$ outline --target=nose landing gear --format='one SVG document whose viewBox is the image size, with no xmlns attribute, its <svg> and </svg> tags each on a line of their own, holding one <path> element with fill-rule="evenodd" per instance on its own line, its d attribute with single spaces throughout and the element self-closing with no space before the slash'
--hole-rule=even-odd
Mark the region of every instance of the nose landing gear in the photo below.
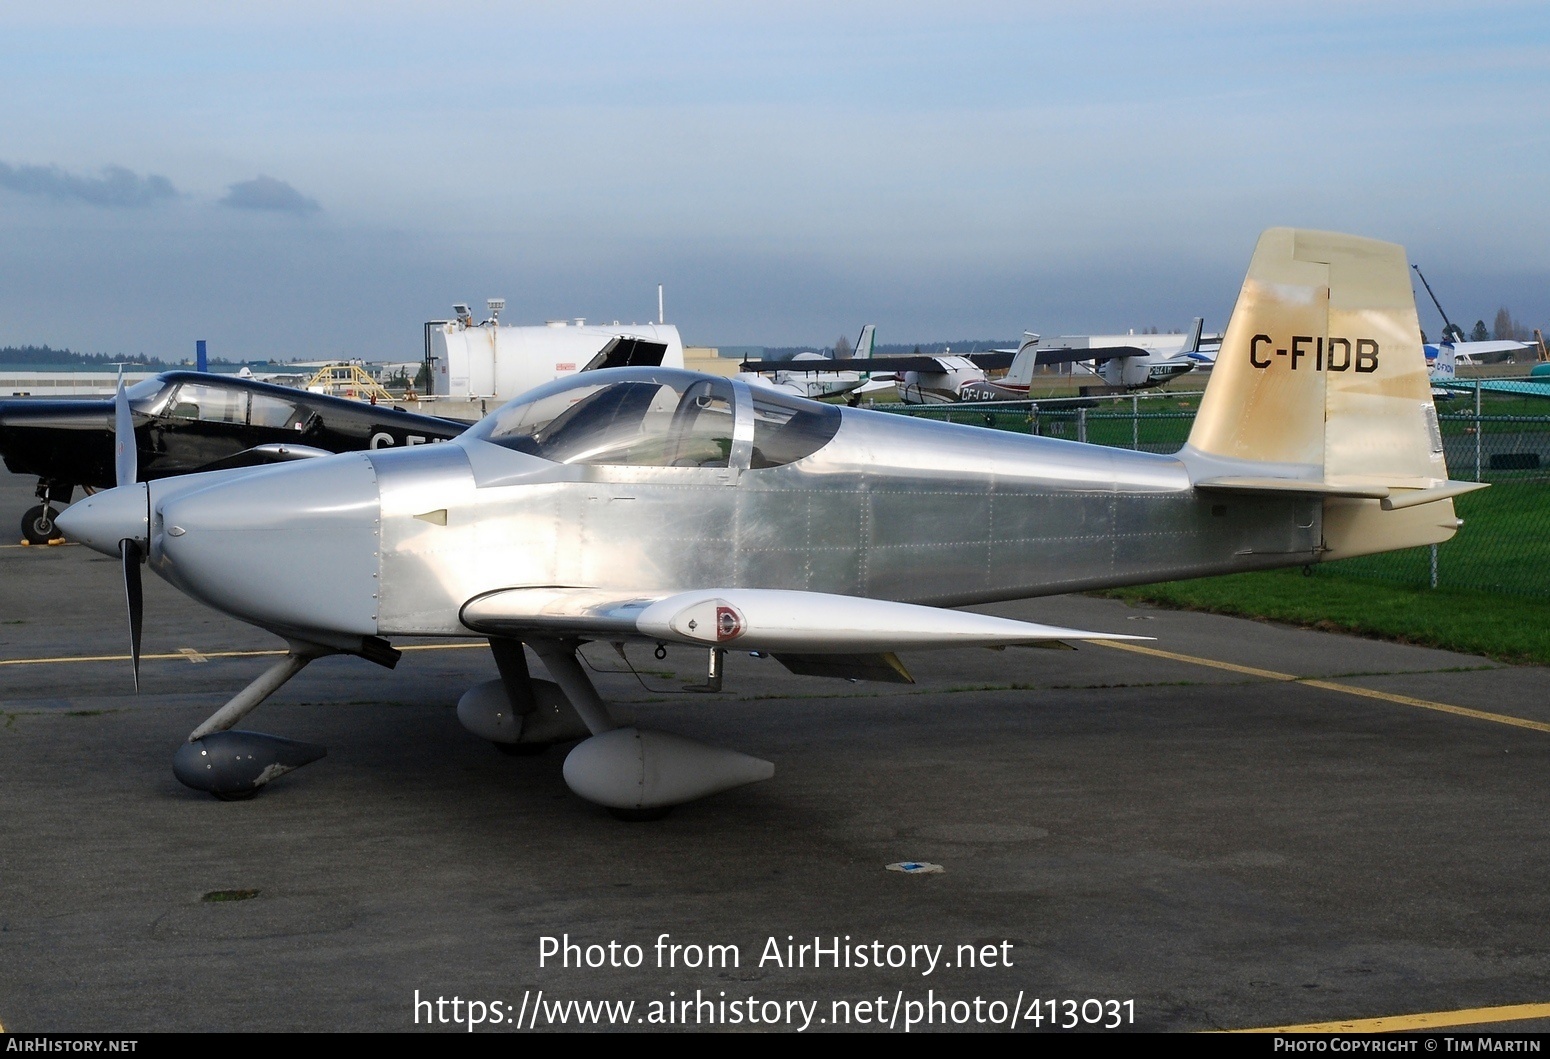
<svg viewBox="0 0 1550 1059">
<path fill-rule="evenodd" d="M 34 506 L 26 512 L 21 521 L 22 539 L 32 545 L 44 545 L 58 538 L 60 534 L 55 523 L 57 510 L 48 504 Z"/>
<path fill-rule="evenodd" d="M 69 503 L 74 491 L 73 485 L 48 479 L 40 479 L 34 495 L 43 502 L 24 513 L 21 523 L 22 539 L 30 545 L 43 545 L 62 537 L 55 521 L 60 510 Z"/>
</svg>

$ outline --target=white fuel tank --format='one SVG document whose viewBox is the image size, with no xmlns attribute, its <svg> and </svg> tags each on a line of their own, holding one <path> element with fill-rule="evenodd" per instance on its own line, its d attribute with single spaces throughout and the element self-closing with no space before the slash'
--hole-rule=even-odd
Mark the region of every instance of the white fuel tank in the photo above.
<svg viewBox="0 0 1550 1059">
<path fill-rule="evenodd" d="M 432 388 L 434 395 L 504 401 L 557 378 L 579 372 L 615 339 L 634 339 L 665 345 L 661 366 L 683 368 L 683 344 L 675 324 L 589 324 L 579 321 L 558 321 L 536 326 L 507 326 L 489 322 L 472 325 L 459 321 L 428 325 L 428 341 L 433 373 Z"/>
</svg>

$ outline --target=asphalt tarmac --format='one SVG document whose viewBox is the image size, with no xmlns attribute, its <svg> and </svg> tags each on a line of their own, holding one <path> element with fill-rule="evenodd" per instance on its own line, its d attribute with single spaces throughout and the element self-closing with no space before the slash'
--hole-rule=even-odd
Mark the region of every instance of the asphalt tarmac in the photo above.
<svg viewBox="0 0 1550 1059">
<path fill-rule="evenodd" d="M 588 648 L 603 696 L 640 722 L 775 761 L 775 779 L 681 807 L 660 823 L 623 823 L 569 793 L 561 778 L 564 747 L 534 758 L 507 758 L 460 727 L 453 707 L 465 687 L 496 675 L 487 648 L 413 643 L 395 672 L 349 657 L 317 661 L 243 724 L 329 746 L 327 758 L 276 781 L 250 802 L 221 803 L 175 782 L 171 755 L 190 730 L 264 668 L 278 640 L 206 609 L 148 576 L 143 686 L 133 692 L 117 563 L 81 547 L 3 546 L 0 558 L 0 1022 L 7 1031 L 372 1030 L 537 1028 L 862 1029 L 1119 1029 L 1202 1031 L 1386 1019 L 1385 1027 L 1550 1028 L 1550 705 L 1545 672 L 1457 654 L 1076 596 L 988 608 L 1013 617 L 1157 637 L 1146 649 L 974 650 L 904 655 L 919 683 L 908 688 L 792 676 L 772 661 L 730 656 L 725 694 L 680 691 L 702 677 L 703 653 L 631 651 L 638 678 L 605 646 Z M 30 503 L 31 482 L 1 476 L 0 507 L 9 528 Z M 939 864 L 939 873 L 887 870 L 903 862 Z"/>
</svg>

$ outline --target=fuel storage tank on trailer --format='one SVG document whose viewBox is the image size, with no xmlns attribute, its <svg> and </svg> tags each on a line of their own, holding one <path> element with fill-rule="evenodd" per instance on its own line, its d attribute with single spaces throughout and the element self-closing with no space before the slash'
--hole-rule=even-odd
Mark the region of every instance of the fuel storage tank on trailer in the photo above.
<svg viewBox="0 0 1550 1059">
<path fill-rule="evenodd" d="M 588 324 L 584 320 L 556 321 L 534 326 L 506 326 L 493 319 L 476 325 L 468 316 L 452 321 L 434 321 L 426 324 L 426 351 L 432 393 L 439 396 L 509 399 L 549 381 L 593 367 L 618 364 L 658 364 L 669 367 L 683 368 L 683 345 L 676 326 L 658 323 L 636 324 Z"/>
</svg>

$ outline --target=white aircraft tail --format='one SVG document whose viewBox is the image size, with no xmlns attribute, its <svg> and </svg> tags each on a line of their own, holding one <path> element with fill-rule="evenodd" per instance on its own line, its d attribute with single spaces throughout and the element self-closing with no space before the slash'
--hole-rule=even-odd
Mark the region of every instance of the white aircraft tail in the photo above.
<svg viewBox="0 0 1550 1059">
<path fill-rule="evenodd" d="M 1430 371 L 1431 380 L 1435 382 L 1453 382 L 1456 376 L 1457 354 L 1452 343 L 1439 345 L 1435 359 Z"/>
<path fill-rule="evenodd" d="M 852 359 L 871 359 L 875 342 L 875 324 L 866 324 L 861 331 L 854 348 Z"/>
<path fill-rule="evenodd" d="M 1025 388 L 1032 385 L 1037 364 L 1039 335 L 1032 332 L 1025 331 L 1011 364 L 1000 381 L 1006 387 Z"/>
<path fill-rule="evenodd" d="M 1450 498 L 1479 484 L 1449 482 L 1404 249 L 1393 244 L 1336 233 L 1281 228 L 1267 231 L 1258 243 L 1186 448 L 1179 454 L 1190 465 L 1197 489 L 1323 496 L 1324 557 L 1331 559 L 1447 540 L 1458 526 Z"/>
<path fill-rule="evenodd" d="M 1200 351 L 1201 342 L 1203 331 L 1203 317 L 1197 317 L 1192 320 L 1191 327 L 1179 352 L 1181 354 L 1194 354 Z"/>
</svg>

